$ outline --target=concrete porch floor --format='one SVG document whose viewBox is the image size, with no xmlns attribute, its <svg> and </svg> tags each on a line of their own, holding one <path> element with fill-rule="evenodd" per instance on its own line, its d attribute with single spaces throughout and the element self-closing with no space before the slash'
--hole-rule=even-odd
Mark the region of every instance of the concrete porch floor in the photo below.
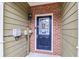
<svg viewBox="0 0 79 59">
<path fill-rule="evenodd" d="M 25 57 L 59 57 L 61 56 L 54 55 L 54 56 L 46 54 L 42 54 L 34 53 L 31 53 Z"/>
</svg>

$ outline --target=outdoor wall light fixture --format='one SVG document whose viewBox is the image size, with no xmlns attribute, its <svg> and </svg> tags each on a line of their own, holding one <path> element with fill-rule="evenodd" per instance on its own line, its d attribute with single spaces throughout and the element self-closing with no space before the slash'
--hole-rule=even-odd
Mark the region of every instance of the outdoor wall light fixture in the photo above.
<svg viewBox="0 0 79 59">
<path fill-rule="evenodd" d="M 32 34 L 32 29 L 30 27 L 29 32 L 30 37 Z"/>
<path fill-rule="evenodd" d="M 31 20 L 32 18 L 32 13 L 28 13 L 28 20 Z"/>
<path fill-rule="evenodd" d="M 27 39 L 28 35 L 30 37 L 32 33 L 32 30 L 28 28 L 25 30 L 24 29 L 24 34 L 26 37 Z"/>
<path fill-rule="evenodd" d="M 29 30 L 29 34 L 32 34 L 32 30 L 30 28 Z"/>
<path fill-rule="evenodd" d="M 14 37 L 17 42 L 21 36 L 21 29 L 17 28 L 15 29 L 13 29 L 13 37 Z"/>
</svg>

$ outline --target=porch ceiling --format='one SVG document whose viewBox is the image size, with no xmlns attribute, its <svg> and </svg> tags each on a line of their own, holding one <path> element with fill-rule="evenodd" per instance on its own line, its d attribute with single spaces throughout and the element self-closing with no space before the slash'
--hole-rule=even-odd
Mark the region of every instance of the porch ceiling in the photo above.
<svg viewBox="0 0 79 59">
<path fill-rule="evenodd" d="M 54 2 L 29 2 L 27 3 L 31 6 L 42 5 L 52 3 L 56 3 Z"/>
</svg>

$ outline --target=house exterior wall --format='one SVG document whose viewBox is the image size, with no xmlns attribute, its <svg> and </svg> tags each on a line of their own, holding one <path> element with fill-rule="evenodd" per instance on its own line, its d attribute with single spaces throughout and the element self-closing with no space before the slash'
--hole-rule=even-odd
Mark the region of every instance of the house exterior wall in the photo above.
<svg viewBox="0 0 79 59">
<path fill-rule="evenodd" d="M 7 2 L 5 3 L 4 4 L 4 56 L 7 57 L 22 57 L 27 55 L 28 48 L 27 44 L 28 46 L 28 41 L 27 40 L 29 39 L 26 39 L 26 36 L 21 36 L 17 42 L 14 37 L 12 35 L 12 29 L 19 28 L 21 29 L 23 35 L 24 30 L 26 30 L 28 26 L 28 12 L 30 11 L 27 11 L 31 8 L 29 6 L 26 2 L 24 3 L 25 2 L 21 3 L 23 2 L 19 3 L 20 2 L 15 3 L 9 2 L 11 3 Z"/>
<path fill-rule="evenodd" d="M 63 6 L 62 20 L 62 56 L 67 57 L 71 57 L 74 56 L 72 57 L 77 56 L 77 48 L 76 48 L 78 44 L 77 45 L 78 41 L 78 4 L 75 2 L 66 2 L 68 3 L 64 3 Z"/>
<path fill-rule="evenodd" d="M 32 6 L 31 8 L 32 12 L 32 16 L 31 27 L 33 32 L 31 37 L 30 40 L 30 50 L 31 52 L 40 53 L 54 55 L 61 55 L 61 21 L 60 23 L 61 19 L 61 8 L 60 8 L 62 5 L 62 3 L 52 3 L 50 4 L 40 5 L 36 6 Z M 35 51 L 35 15 L 38 14 L 47 14 L 48 13 L 53 13 L 53 26 L 54 24 L 53 29 L 54 27 L 53 31 L 54 29 L 53 33 L 52 37 L 53 35 L 53 41 L 54 39 L 53 44 L 52 48 L 53 46 L 53 52 L 47 52 Z"/>
</svg>

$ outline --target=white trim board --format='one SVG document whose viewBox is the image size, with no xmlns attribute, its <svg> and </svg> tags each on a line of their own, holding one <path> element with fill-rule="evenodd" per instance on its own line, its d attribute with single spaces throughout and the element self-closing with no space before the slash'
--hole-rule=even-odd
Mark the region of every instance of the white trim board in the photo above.
<svg viewBox="0 0 79 59">
<path fill-rule="evenodd" d="M 78 4 L 78 46 L 77 47 L 78 51 L 77 55 L 79 58 L 79 1 Z"/>
<path fill-rule="evenodd" d="M 4 3 L 0 2 L 0 57 L 3 57 L 3 4 Z"/>
<path fill-rule="evenodd" d="M 36 49 L 36 45 L 37 47 L 36 42 L 37 38 L 36 40 L 37 37 L 36 32 L 36 28 L 35 31 L 35 51 L 48 52 L 52 52 L 53 54 L 53 13 L 49 13 L 47 14 L 39 14 L 35 15 L 35 27 L 37 27 L 37 23 L 36 25 L 37 21 L 37 17 L 40 16 L 50 16 L 48 15 L 52 16 L 52 21 L 51 19 L 52 23 L 51 27 L 52 25 L 52 30 L 51 31 L 52 33 L 51 36 L 52 34 L 51 39 L 51 46 L 52 50 L 50 51 L 46 50 Z"/>
</svg>

